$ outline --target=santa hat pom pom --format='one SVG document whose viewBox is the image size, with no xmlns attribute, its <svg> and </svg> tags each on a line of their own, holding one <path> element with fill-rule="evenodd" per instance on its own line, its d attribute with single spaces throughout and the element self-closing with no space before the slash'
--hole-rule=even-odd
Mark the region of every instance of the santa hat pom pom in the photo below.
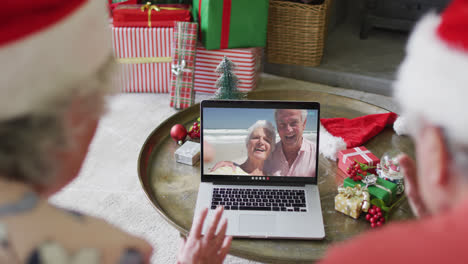
<svg viewBox="0 0 468 264">
<path fill-rule="evenodd" d="M 395 121 L 393 126 L 394 130 L 395 131 L 397 135 L 401 136 L 402 135 L 408 135 L 409 133 L 407 126 L 406 119 L 405 117 L 401 116 L 399 116 Z"/>
<path fill-rule="evenodd" d="M 321 125 L 320 130 L 320 136 L 319 149 L 321 154 L 325 157 L 335 161 L 337 158 L 337 154 L 338 152 L 347 148 L 347 145 L 344 140 L 340 137 L 336 137 L 331 134 Z"/>
</svg>

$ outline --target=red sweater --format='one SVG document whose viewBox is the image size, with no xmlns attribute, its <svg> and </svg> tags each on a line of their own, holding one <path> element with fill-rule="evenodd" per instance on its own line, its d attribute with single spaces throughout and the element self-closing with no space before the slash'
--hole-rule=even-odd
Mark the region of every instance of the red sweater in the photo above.
<svg viewBox="0 0 468 264">
<path fill-rule="evenodd" d="M 468 199 L 454 209 L 434 217 L 416 220 L 390 224 L 388 226 L 368 232 L 354 239 L 336 245 L 329 249 L 325 257 L 321 262 L 322 264 L 331 263 L 361 264 L 365 263 L 380 264 L 389 263 L 393 264 L 400 263 L 422 263 L 426 264 L 431 263 L 468 263 Z"/>
</svg>

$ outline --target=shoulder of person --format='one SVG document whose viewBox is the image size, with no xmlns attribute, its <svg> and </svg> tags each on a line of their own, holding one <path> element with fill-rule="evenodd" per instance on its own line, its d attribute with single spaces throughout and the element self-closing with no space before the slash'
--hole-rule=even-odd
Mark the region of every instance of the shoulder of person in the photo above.
<svg viewBox="0 0 468 264">
<path fill-rule="evenodd" d="M 359 252 L 365 249 L 367 259 L 378 259 L 385 255 L 392 254 L 385 263 L 394 263 L 398 262 L 413 263 L 449 263 L 458 262 L 456 258 L 450 258 L 455 255 L 463 259 L 468 258 L 468 251 L 462 250 L 466 245 L 460 242 L 468 235 L 467 227 L 463 231 L 459 230 L 459 226 L 452 221 L 454 220 L 444 216 L 437 216 L 433 218 L 420 219 L 412 221 L 394 223 L 390 222 L 383 227 L 372 230 L 345 242 L 339 243 L 331 247 L 323 259 L 320 263 L 324 264 L 329 263 L 362 263 L 362 259 L 358 258 L 349 258 Z"/>
<path fill-rule="evenodd" d="M 316 143 L 303 137 L 303 144 L 306 148 L 307 149 L 313 151 L 317 150 L 316 149 Z"/>
<path fill-rule="evenodd" d="M 102 251 L 103 259 L 111 261 L 108 263 L 148 263 L 153 250 L 150 244 L 143 239 L 128 233 L 108 222 L 99 218 L 82 214 L 75 211 L 63 210 L 66 215 L 67 213 L 73 223 L 69 226 L 75 228 L 79 225 L 83 233 L 82 240 L 82 247 L 88 247 L 93 245 L 96 249 Z M 141 261 L 134 261 L 139 259 Z"/>
<path fill-rule="evenodd" d="M 23 263 L 45 263 L 36 261 L 51 255 L 56 255 L 66 260 L 84 257 L 89 264 L 99 263 L 148 263 L 152 252 L 151 246 L 144 240 L 129 234 L 101 219 L 68 210 L 61 209 L 50 205 L 45 202 L 41 202 L 36 209 L 29 213 L 12 217 L 6 223 L 8 233 L 9 243 Z M 135 262 L 131 262 L 127 260 L 132 258 Z M 62 263 L 73 263 L 71 261 Z"/>
</svg>

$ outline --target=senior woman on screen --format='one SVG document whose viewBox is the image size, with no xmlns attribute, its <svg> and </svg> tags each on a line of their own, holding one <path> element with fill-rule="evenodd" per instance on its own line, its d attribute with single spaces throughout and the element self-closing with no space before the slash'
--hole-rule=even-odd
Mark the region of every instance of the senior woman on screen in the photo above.
<svg viewBox="0 0 468 264">
<path fill-rule="evenodd" d="M 265 161 L 271 154 L 276 144 L 276 136 L 275 129 L 270 121 L 263 120 L 257 120 L 248 130 L 248 134 L 246 138 L 247 158 L 245 162 L 239 165 L 237 163 L 233 169 L 231 166 L 222 166 L 211 172 L 211 174 L 226 175 L 265 175 L 263 169 Z"/>
</svg>

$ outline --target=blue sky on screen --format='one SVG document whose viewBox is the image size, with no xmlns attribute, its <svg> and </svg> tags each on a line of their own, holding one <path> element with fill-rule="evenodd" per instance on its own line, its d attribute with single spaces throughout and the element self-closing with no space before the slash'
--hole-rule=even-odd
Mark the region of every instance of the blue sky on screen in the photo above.
<svg viewBox="0 0 468 264">
<path fill-rule="evenodd" d="M 209 129 L 247 129 L 258 120 L 269 120 L 276 127 L 274 116 L 274 109 L 263 109 L 241 108 L 204 108 L 203 119 L 204 128 Z M 306 131 L 316 131 L 317 114 L 317 110 L 308 110 L 306 129 Z"/>
</svg>

